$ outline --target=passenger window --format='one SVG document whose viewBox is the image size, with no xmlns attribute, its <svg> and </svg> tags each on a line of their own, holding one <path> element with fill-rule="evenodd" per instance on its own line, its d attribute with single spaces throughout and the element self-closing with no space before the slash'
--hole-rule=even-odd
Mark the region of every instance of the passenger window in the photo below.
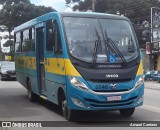
<svg viewBox="0 0 160 130">
<path fill-rule="evenodd" d="M 15 34 L 15 52 L 20 52 L 21 50 L 21 33 L 19 32 Z"/>
<path fill-rule="evenodd" d="M 34 34 L 35 36 L 34 32 L 35 34 L 34 28 L 29 28 L 31 29 L 24 30 L 22 34 L 23 38 L 22 36 L 22 51 L 25 52 L 34 52 L 35 50 L 35 38 Z"/>
<path fill-rule="evenodd" d="M 47 20 L 46 27 L 46 51 L 49 52 L 53 52 L 53 48 L 55 44 L 55 27 L 52 21 L 53 20 L 49 20 L 48 22 Z"/>
<path fill-rule="evenodd" d="M 22 49 L 23 52 L 27 52 L 30 51 L 31 46 L 30 46 L 29 33 L 29 29 L 28 29 L 24 31 L 23 32 L 23 36 Z"/>
<path fill-rule="evenodd" d="M 35 28 L 31 28 L 29 31 L 29 37 L 31 44 L 31 51 L 33 51 L 34 53 L 35 49 Z"/>
<path fill-rule="evenodd" d="M 62 54 L 62 46 L 61 39 L 60 32 L 57 21 L 54 21 L 55 26 L 56 28 L 55 41 L 55 50 L 54 50 L 56 54 Z"/>
</svg>

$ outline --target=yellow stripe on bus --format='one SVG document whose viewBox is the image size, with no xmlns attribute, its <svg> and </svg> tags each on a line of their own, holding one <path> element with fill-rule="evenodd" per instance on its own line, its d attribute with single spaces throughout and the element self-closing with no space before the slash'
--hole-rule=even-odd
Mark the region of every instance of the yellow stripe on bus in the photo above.
<svg viewBox="0 0 160 130">
<path fill-rule="evenodd" d="M 77 76 L 81 76 L 77 70 L 75 68 L 69 59 L 65 59 L 66 71 L 66 75 Z"/>
<path fill-rule="evenodd" d="M 45 65 L 45 71 L 48 72 L 61 75 L 65 75 L 64 64 L 64 59 L 60 58 L 46 58 L 45 63 L 44 61 Z"/>
<path fill-rule="evenodd" d="M 48 72 L 61 75 L 80 76 L 81 76 L 77 70 L 75 68 L 69 59 L 57 58 L 45 58 L 44 63 L 46 73 L 47 72 Z M 36 70 L 36 57 L 21 56 L 17 56 L 16 58 L 15 56 L 15 60 L 18 66 L 19 66 L 32 69 Z M 141 59 L 140 64 L 136 75 L 139 76 L 137 75 L 142 75 L 143 73 L 143 66 L 142 61 Z"/>
<path fill-rule="evenodd" d="M 136 75 L 138 76 L 139 75 L 143 75 L 143 65 L 142 60 L 140 60 L 140 64 Z"/>
<path fill-rule="evenodd" d="M 43 62 L 45 67 L 45 71 L 48 72 L 61 75 L 79 76 L 81 76 L 72 64 L 70 60 L 69 59 L 57 58 L 44 58 L 44 62 Z M 36 70 L 36 57 L 22 56 L 16 56 L 15 59 L 17 68 L 18 66 L 22 67 Z"/>
<path fill-rule="evenodd" d="M 69 59 L 57 58 L 47 58 L 45 62 L 45 66 L 46 72 L 55 73 L 55 74 L 66 75 L 64 74 L 68 75 L 75 76 L 80 76 L 80 75 L 73 65 L 72 64 L 70 60 Z"/>
<path fill-rule="evenodd" d="M 36 57 L 32 57 L 22 56 L 15 56 L 16 67 L 17 66 L 19 66 L 32 69 L 36 69 Z"/>
</svg>

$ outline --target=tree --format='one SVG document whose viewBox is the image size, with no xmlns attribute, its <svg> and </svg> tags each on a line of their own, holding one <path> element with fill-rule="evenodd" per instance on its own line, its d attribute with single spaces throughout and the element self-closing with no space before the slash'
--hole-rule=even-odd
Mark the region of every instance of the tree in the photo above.
<svg viewBox="0 0 160 130">
<path fill-rule="evenodd" d="M 10 46 L 12 46 L 13 41 L 12 43 L 11 41 L 13 36 L 11 36 L 11 32 L 13 31 L 14 27 L 15 27 L 21 24 L 34 18 L 42 15 L 49 12 L 55 11 L 54 9 L 50 7 L 40 6 L 36 6 L 33 4 L 31 4 L 29 0 L 1 0 L 0 4 L 2 5 L 2 9 L 0 11 L 0 31 L 2 32 L 7 31 L 8 33 L 8 38 L 9 40 L 3 45 L 7 47 Z"/>
<path fill-rule="evenodd" d="M 7 40 L 3 46 L 6 47 L 11 46 L 9 45 L 13 44 L 13 40 Z"/>
<path fill-rule="evenodd" d="M 84 1 L 79 1 L 78 5 L 75 5 L 73 8 L 74 12 L 76 10 L 83 11 L 90 10 L 92 7 L 92 0 L 86 0 Z"/>
<path fill-rule="evenodd" d="M 65 0 L 67 5 L 68 4 L 79 2 L 81 0 Z"/>
<path fill-rule="evenodd" d="M 23 0 L 23 2 L 20 0 L 6 0 L 5 4 L 3 4 L 3 9 L 1 11 L 1 16 L 0 25 L 4 25 L 3 26 L 7 27 L 8 32 L 10 32 L 14 29 L 13 28 L 21 24 L 34 18 L 49 12 L 54 11 L 55 11 L 55 10 L 49 7 L 40 6 L 36 6 L 32 4 L 31 4 L 29 0 Z"/>
<path fill-rule="evenodd" d="M 160 4 L 159 0 L 97 0 L 96 3 L 95 8 L 95 12 L 107 13 L 114 14 L 118 14 L 123 15 L 129 18 L 131 21 L 135 29 L 137 37 L 138 37 L 139 43 L 141 47 L 145 47 L 146 40 L 143 40 L 142 34 L 143 30 L 150 30 L 150 26 L 146 28 L 146 27 L 143 26 L 143 22 L 146 21 L 150 24 L 151 18 L 150 13 L 151 15 L 150 9 L 151 11 L 151 7 L 155 7 L 160 6 Z M 91 9 L 92 1 L 93 0 L 85 0 L 78 2 L 78 5 L 75 5 L 73 8 L 74 12 L 76 10 L 84 11 L 89 10 Z M 150 41 L 150 39 L 146 39 L 149 41 Z"/>
</svg>

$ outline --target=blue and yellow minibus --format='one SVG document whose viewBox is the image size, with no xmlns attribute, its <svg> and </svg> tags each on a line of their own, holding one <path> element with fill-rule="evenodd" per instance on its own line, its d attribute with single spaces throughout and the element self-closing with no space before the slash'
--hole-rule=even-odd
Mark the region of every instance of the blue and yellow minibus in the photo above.
<svg viewBox="0 0 160 130">
<path fill-rule="evenodd" d="M 34 101 L 37 95 L 42 98 L 55 104 L 61 106 L 64 117 L 68 120 L 74 120 L 76 117 L 77 111 L 81 110 L 86 111 L 113 110 L 119 110 L 121 115 L 129 117 L 134 113 L 135 108 L 143 104 L 144 87 L 143 72 L 142 58 L 135 32 L 129 19 L 123 16 L 88 12 L 67 13 L 51 12 L 27 22 L 19 26 L 14 29 L 14 46 L 15 52 L 14 56 L 15 60 L 17 80 L 28 90 L 28 96 L 31 101 Z"/>
</svg>

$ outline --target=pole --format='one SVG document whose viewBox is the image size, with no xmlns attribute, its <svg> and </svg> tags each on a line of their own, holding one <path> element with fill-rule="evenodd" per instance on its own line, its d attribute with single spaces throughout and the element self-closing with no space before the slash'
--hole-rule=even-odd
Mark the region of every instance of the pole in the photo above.
<svg viewBox="0 0 160 130">
<path fill-rule="evenodd" d="M 2 59 L 2 51 L 1 44 L 2 36 L 0 36 L 0 62 Z"/>
<path fill-rule="evenodd" d="M 154 55 L 149 55 L 150 66 L 150 70 L 154 70 L 154 62 L 155 58 L 154 60 Z"/>
<path fill-rule="evenodd" d="M 153 10 L 153 7 L 151 7 L 151 44 L 153 41 L 153 12 L 152 14 Z"/>
<path fill-rule="evenodd" d="M 95 12 L 95 6 L 96 0 L 92 0 L 92 12 Z"/>
</svg>

